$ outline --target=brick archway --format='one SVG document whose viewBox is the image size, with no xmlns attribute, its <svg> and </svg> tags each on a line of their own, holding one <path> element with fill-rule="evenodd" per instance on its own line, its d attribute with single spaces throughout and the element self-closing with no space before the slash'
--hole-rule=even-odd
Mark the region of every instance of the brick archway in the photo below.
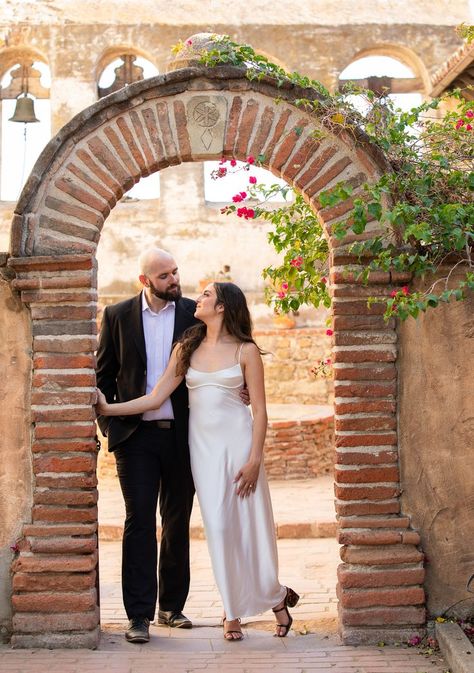
<svg viewBox="0 0 474 673">
<path fill-rule="evenodd" d="M 366 296 L 388 294 L 392 282 L 401 282 L 387 273 L 372 274 L 370 286 L 361 286 L 346 268 L 354 263 L 348 252 L 349 237 L 341 242 L 331 238 L 331 225 L 350 210 L 350 202 L 321 210 L 317 194 L 343 179 L 351 183 L 356 193 L 364 181 L 375 179 L 386 167 L 384 158 L 359 135 L 352 136 L 323 127 L 321 120 L 293 105 L 304 93 L 291 86 L 277 88 L 271 79 L 249 82 L 241 69 L 224 67 L 212 69 L 188 68 L 134 84 L 96 103 L 68 123 L 42 153 L 20 198 L 13 220 L 10 265 L 16 276 L 12 283 L 31 310 L 33 341 L 31 412 L 34 484 L 31 522 L 24 526 L 20 553 L 13 565 L 13 645 L 19 647 L 94 647 L 98 642 L 96 462 L 94 413 L 91 404 L 94 381 L 96 286 L 96 251 L 103 223 L 119 198 L 141 177 L 176 163 L 232 156 L 264 155 L 263 165 L 301 191 L 324 223 L 331 245 L 331 283 L 335 332 L 336 508 L 339 519 L 342 564 L 339 568 L 340 629 L 346 644 L 399 639 L 422 627 L 425 622 L 422 555 L 418 548 L 419 536 L 400 513 L 397 430 L 396 325 L 383 323 L 381 305 L 367 309 Z M 316 140 L 314 130 L 324 130 L 324 138 Z"/>
</svg>

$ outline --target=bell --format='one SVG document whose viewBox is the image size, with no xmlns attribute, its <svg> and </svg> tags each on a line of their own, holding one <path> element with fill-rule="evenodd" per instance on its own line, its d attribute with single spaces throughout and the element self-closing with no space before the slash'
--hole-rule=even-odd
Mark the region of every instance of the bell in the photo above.
<svg viewBox="0 0 474 673">
<path fill-rule="evenodd" d="M 28 96 L 24 96 L 17 99 L 16 105 L 13 116 L 8 121 L 28 123 L 39 122 L 40 120 L 36 118 L 35 114 L 34 105 L 34 100 Z"/>
</svg>

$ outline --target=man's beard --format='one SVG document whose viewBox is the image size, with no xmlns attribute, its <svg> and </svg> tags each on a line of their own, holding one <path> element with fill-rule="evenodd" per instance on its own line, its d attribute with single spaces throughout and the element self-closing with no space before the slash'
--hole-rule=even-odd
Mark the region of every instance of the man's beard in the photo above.
<svg viewBox="0 0 474 673">
<path fill-rule="evenodd" d="M 148 279 L 150 289 L 152 294 L 156 297 L 166 301 L 176 301 L 180 299 L 182 295 L 182 293 L 179 283 L 171 287 L 165 292 L 161 292 L 155 287 L 150 279 Z"/>
</svg>

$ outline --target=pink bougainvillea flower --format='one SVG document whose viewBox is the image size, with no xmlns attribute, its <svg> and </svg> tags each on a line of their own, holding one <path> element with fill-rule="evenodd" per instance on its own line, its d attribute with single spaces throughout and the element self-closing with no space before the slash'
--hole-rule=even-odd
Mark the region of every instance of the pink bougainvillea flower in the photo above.
<svg viewBox="0 0 474 673">
<path fill-rule="evenodd" d="M 326 335 L 328 336 L 332 336 L 334 333 L 335 332 L 331 329 L 327 329 L 326 331 Z"/>
<path fill-rule="evenodd" d="M 247 193 L 244 191 L 242 191 L 240 192 L 239 193 L 243 200 L 244 199 L 247 197 Z"/>
<path fill-rule="evenodd" d="M 390 297 L 394 298 L 395 297 L 397 296 L 398 291 L 396 290 L 392 290 L 390 293 Z"/>
<path fill-rule="evenodd" d="M 235 203 L 241 202 L 243 199 L 241 195 L 239 194 L 237 194 L 232 197 L 232 201 Z"/>
<path fill-rule="evenodd" d="M 227 161 L 227 159 L 223 156 L 220 161 L 219 163 L 221 164 L 225 164 Z"/>
<path fill-rule="evenodd" d="M 284 290 L 288 290 L 288 288 L 289 286 L 287 282 L 285 282 L 281 284 L 281 288 Z"/>
<path fill-rule="evenodd" d="M 472 110 L 468 110 L 466 113 L 466 117 L 470 119 L 474 118 L 474 111 Z"/>
<path fill-rule="evenodd" d="M 287 294 L 283 291 L 279 291 L 277 294 L 278 298 L 280 298 L 280 299 L 285 297 L 286 295 Z"/>
<path fill-rule="evenodd" d="M 224 177 L 227 173 L 227 168 L 223 167 L 219 167 L 218 172 L 218 177 Z"/>
<path fill-rule="evenodd" d="M 332 361 L 330 358 L 327 358 L 324 362 L 324 364 L 329 365 L 333 362 Z"/>
<path fill-rule="evenodd" d="M 403 286 L 402 288 L 402 292 L 406 297 L 409 293 L 409 289 L 408 286 Z"/>
<path fill-rule="evenodd" d="M 243 206 L 237 209 L 237 216 L 239 217 L 243 217 L 246 219 L 252 219 L 255 217 L 255 213 L 254 209 L 250 208 L 245 207 L 247 206 Z"/>
<path fill-rule="evenodd" d="M 237 165 L 237 161 L 235 159 L 231 159 L 230 164 L 233 168 L 234 167 Z"/>
<path fill-rule="evenodd" d="M 297 256 L 290 261 L 290 265 L 296 268 L 300 268 L 303 262 L 303 257 L 301 256 Z"/>
<path fill-rule="evenodd" d="M 466 128 L 467 131 L 471 131 L 473 128 L 474 127 L 470 124 L 467 124 L 465 128 Z"/>
<path fill-rule="evenodd" d="M 249 179 L 249 183 L 252 184 L 256 184 L 257 182 L 257 178 L 254 176 L 250 176 Z"/>
<path fill-rule="evenodd" d="M 464 124 L 464 120 L 463 119 L 459 119 L 456 123 L 455 128 L 457 129 L 461 128 Z"/>
<path fill-rule="evenodd" d="M 190 46 L 192 45 L 192 41 L 193 40 L 189 39 L 186 41 L 186 45 Z"/>
<path fill-rule="evenodd" d="M 422 640 L 420 636 L 416 635 L 414 635 L 409 639 L 408 644 L 411 646 L 416 646 L 420 644 Z"/>
<path fill-rule="evenodd" d="M 326 277 L 322 277 L 321 279 L 321 283 L 325 284 L 326 286 L 327 282 L 327 278 Z"/>
<path fill-rule="evenodd" d="M 249 164 L 254 164 L 255 162 L 255 158 L 251 155 L 247 157 L 246 162 Z"/>
</svg>

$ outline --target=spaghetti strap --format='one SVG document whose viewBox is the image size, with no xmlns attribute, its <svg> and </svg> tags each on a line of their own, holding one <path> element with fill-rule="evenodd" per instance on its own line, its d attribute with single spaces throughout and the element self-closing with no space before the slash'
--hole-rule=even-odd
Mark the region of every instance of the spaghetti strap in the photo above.
<svg viewBox="0 0 474 673">
<path fill-rule="evenodd" d="M 241 355 L 242 349 L 244 345 L 245 342 L 242 342 L 239 349 L 238 354 L 238 364 L 240 364 L 241 360 Z"/>
</svg>

